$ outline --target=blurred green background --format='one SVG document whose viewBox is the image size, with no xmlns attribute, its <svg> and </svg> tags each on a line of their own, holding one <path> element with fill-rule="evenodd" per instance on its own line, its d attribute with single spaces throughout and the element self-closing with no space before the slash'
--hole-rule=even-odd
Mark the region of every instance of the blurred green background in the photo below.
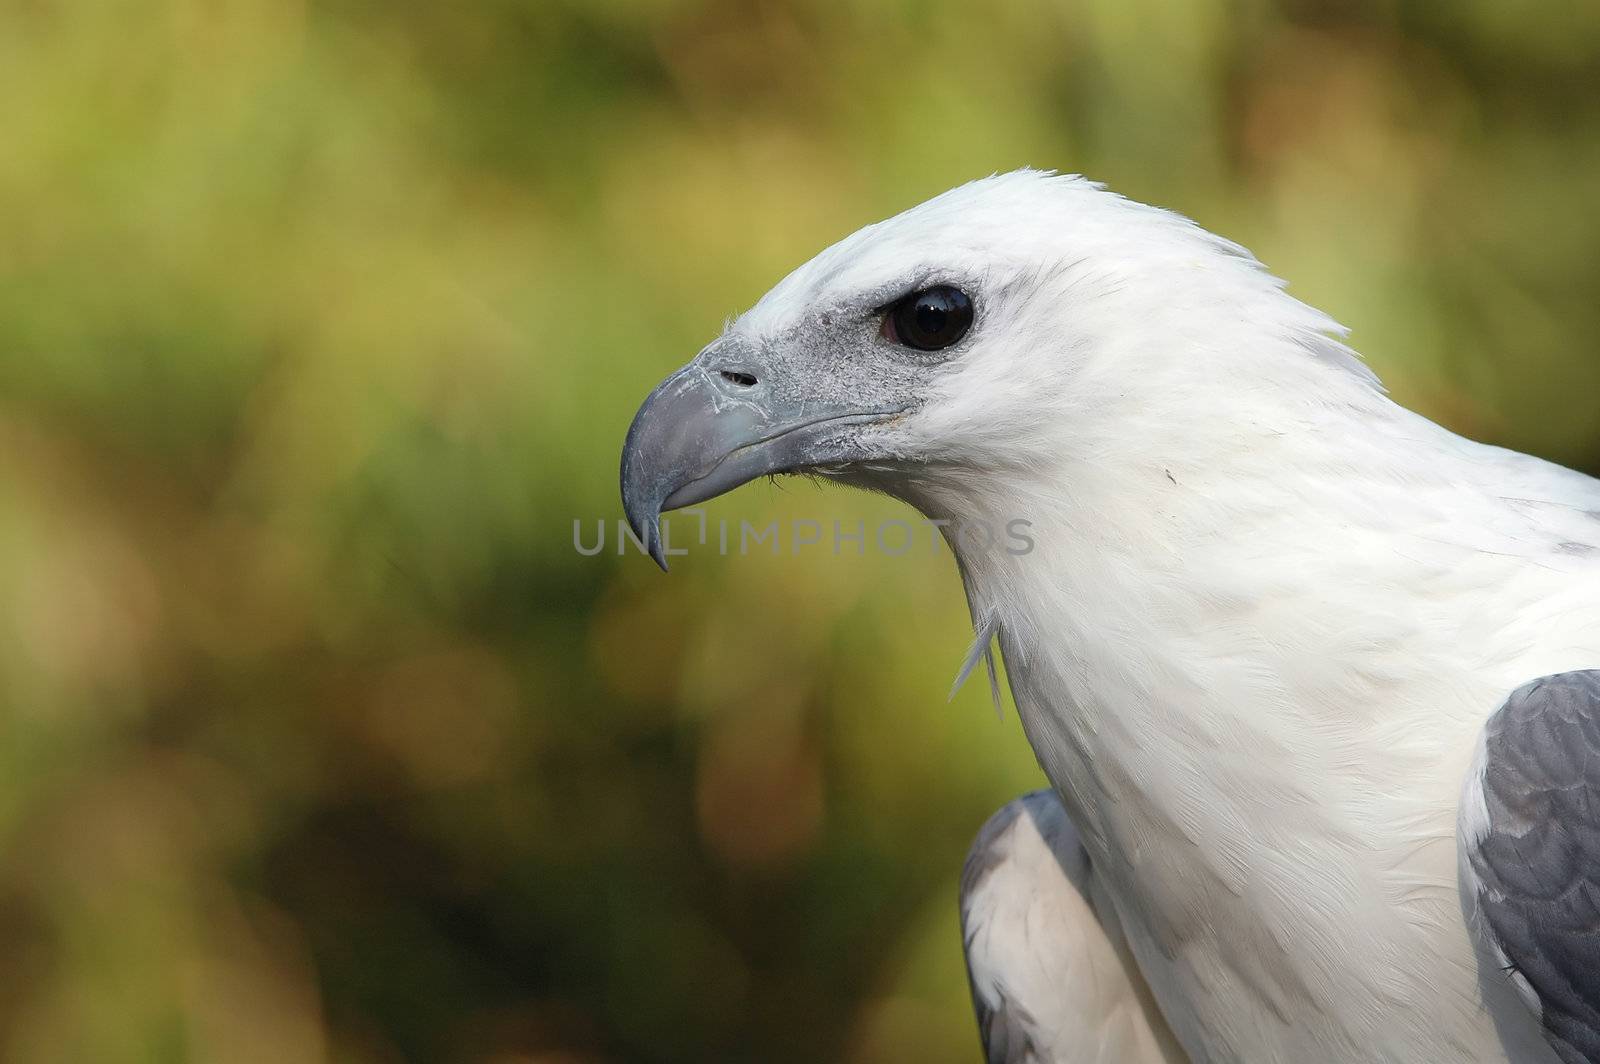
<svg viewBox="0 0 1600 1064">
<path fill-rule="evenodd" d="M 1083 172 L 1248 244 L 1305 297 L 1341 319 L 1399 398 L 1465 432 L 1599 470 L 1600 4 L 1327 2 L 656 0 L 0 0 L 0 1055 L 17 1061 L 483 1062 L 976 1060 L 955 916 L 954 885 L 967 843 L 989 811 L 1042 780 L 1012 715 L 997 723 L 981 682 L 945 702 L 971 633 L 948 555 L 688 556 L 665 578 L 639 556 L 577 555 L 571 524 L 619 517 L 615 470 L 624 429 L 644 393 L 787 270 L 835 238 L 964 180 L 1025 164 Z M 789 481 L 748 487 L 710 506 L 713 518 L 908 516 L 884 501 Z"/>
</svg>

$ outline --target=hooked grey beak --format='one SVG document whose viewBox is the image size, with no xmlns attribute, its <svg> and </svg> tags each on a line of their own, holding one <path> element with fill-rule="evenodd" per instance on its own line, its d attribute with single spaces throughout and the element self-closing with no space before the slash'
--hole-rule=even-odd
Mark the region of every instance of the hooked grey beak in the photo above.
<svg viewBox="0 0 1600 1064">
<path fill-rule="evenodd" d="M 864 409 L 858 402 L 831 401 L 781 386 L 747 358 L 730 361 L 714 346 L 660 384 L 648 397 L 636 415 L 626 437 L 621 464 L 621 486 L 624 509 L 633 531 L 664 572 L 667 566 L 659 519 L 662 512 L 687 506 L 718 496 L 757 477 L 865 457 L 855 449 L 853 428 L 885 419 L 901 411 Z"/>
</svg>

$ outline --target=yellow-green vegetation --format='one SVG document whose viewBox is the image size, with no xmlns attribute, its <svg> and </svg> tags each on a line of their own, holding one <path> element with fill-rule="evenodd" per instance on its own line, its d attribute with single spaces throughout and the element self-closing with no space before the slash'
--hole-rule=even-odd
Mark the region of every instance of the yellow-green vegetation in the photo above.
<svg viewBox="0 0 1600 1064">
<path fill-rule="evenodd" d="M 801 0 L 482 0 L 12 0 L 0 4 L 0 1018 L 0 1056 L 18 1061 L 853 1061 L 974 1060 L 953 894 L 966 843 L 990 810 L 1042 780 L 1012 715 L 997 723 L 981 681 L 945 703 L 970 633 L 948 554 L 691 554 L 666 578 L 639 556 L 576 554 L 571 522 L 617 519 L 616 462 L 628 419 L 646 391 L 787 270 L 835 238 L 963 180 L 1025 164 L 1085 172 L 1250 245 L 1304 297 L 1341 318 L 1399 398 L 1465 431 L 1593 469 L 1599 465 L 1600 6 L 1495 0 L 1416 2 Z M 748 487 L 710 506 L 711 519 L 909 517 L 893 504 L 798 481 Z"/>
</svg>

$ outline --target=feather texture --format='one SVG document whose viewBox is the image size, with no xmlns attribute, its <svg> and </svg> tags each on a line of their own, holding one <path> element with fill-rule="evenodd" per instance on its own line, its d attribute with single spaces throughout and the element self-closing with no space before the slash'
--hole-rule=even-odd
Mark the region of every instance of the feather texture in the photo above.
<svg viewBox="0 0 1600 1064">
<path fill-rule="evenodd" d="M 839 478 L 902 498 L 936 521 L 994 528 L 1025 518 L 1036 546 L 1026 554 L 954 541 L 978 637 L 958 680 L 998 641 L 1025 733 L 1070 817 L 1163 1015 L 1195 1061 L 1539 1061 L 1540 1048 L 1502 1042 L 1485 1002 L 1458 889 L 1456 827 L 1461 791 L 1485 719 L 1530 678 L 1600 666 L 1600 483 L 1545 461 L 1468 441 L 1393 403 L 1329 317 L 1297 300 L 1248 253 L 1177 215 L 1120 198 L 1083 179 L 1024 172 L 973 183 L 848 237 L 788 276 L 728 330 L 751 349 L 813 352 L 807 365 L 850 365 L 852 378 L 904 401 L 904 413 L 855 441 L 873 460 L 837 470 Z M 977 308 L 971 332 L 935 355 L 895 349 L 876 332 L 874 311 L 922 284 L 961 286 Z"/>
</svg>

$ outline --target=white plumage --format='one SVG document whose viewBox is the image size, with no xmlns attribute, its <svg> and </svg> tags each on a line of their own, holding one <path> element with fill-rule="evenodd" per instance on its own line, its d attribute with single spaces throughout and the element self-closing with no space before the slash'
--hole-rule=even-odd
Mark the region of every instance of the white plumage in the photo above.
<svg viewBox="0 0 1600 1064">
<path fill-rule="evenodd" d="M 1486 719 L 1533 678 L 1600 666 L 1600 483 L 1537 459 L 1468 441 L 1394 404 L 1325 316 L 1294 299 L 1245 252 L 1175 215 L 1121 199 L 1084 180 L 1025 172 L 974 183 L 849 237 L 793 273 L 732 325 L 720 343 L 789 358 L 802 349 L 827 351 L 826 370 L 916 380 L 914 404 L 853 434 L 851 456 L 820 471 L 903 498 L 932 518 L 995 527 L 1026 517 L 1037 545 L 1028 555 L 956 547 L 974 617 L 994 618 L 1025 733 L 1077 830 L 1103 896 L 1164 1019 L 1195 1061 L 1555 1061 L 1540 1031 L 1540 1011 L 1498 1001 L 1509 973 L 1482 970 L 1462 914 L 1456 814 Z M 937 281 L 972 292 L 977 314 L 968 337 L 933 363 L 875 342 L 845 345 L 837 332 L 904 293 Z"/>
<path fill-rule="evenodd" d="M 1043 790 L 1009 803 L 986 824 L 974 845 L 963 874 L 961 916 L 972 991 L 988 1059 L 1041 1064 L 1171 1064 L 1185 1060 L 1138 972 L 1113 912 L 1106 921 L 1099 915 L 1110 908 L 1076 832 L 1053 793 Z"/>
</svg>

